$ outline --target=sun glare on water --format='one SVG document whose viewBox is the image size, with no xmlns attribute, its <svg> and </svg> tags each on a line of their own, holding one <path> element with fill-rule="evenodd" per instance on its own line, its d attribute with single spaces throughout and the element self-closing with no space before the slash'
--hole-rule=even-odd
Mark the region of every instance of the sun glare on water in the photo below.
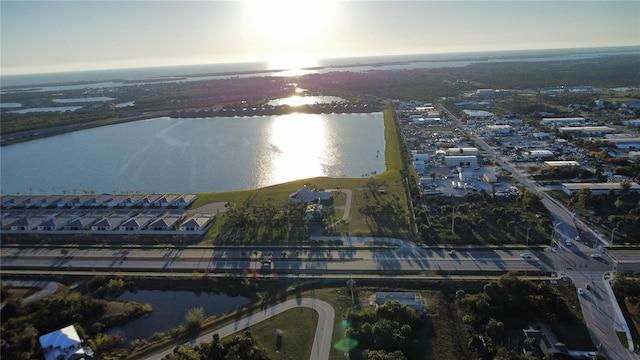
<svg viewBox="0 0 640 360">
<path fill-rule="evenodd" d="M 323 166 L 327 161 L 324 154 L 324 150 L 327 145 L 327 134 L 320 115 L 314 114 L 293 114 L 276 118 L 270 130 L 270 137 L 272 156 L 271 183 L 282 183 L 301 178 L 310 178 L 324 175 Z"/>
</svg>

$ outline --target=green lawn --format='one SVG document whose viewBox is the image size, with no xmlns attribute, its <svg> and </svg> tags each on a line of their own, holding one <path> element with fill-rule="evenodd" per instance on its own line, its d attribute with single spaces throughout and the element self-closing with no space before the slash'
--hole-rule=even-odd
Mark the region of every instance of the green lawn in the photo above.
<svg viewBox="0 0 640 360">
<path fill-rule="evenodd" d="M 261 345 L 266 351 L 271 359 L 278 360 L 292 360 L 305 359 L 309 358 L 311 351 L 318 319 L 318 314 L 314 309 L 303 307 L 299 307 L 282 313 L 248 328 L 247 331 L 250 331 L 253 339 Z M 277 351 L 277 330 L 282 330 L 282 340 L 280 351 Z"/>
</svg>

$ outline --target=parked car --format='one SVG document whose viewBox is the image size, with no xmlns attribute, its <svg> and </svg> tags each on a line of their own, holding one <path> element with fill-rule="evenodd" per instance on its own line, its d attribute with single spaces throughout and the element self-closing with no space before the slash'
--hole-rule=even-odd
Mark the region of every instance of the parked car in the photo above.
<svg viewBox="0 0 640 360">
<path fill-rule="evenodd" d="M 591 254 L 591 256 L 592 258 L 597 259 L 601 258 L 601 254 L 597 253 L 593 253 L 595 254 Z"/>
<path fill-rule="evenodd" d="M 521 253 L 520 256 L 524 259 L 528 259 L 532 258 L 532 257 L 531 253 Z"/>
</svg>

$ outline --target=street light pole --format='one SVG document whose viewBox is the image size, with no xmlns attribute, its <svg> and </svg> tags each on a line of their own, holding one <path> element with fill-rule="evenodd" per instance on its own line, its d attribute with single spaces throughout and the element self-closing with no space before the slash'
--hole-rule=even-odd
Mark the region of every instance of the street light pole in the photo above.
<svg viewBox="0 0 640 360">
<path fill-rule="evenodd" d="M 455 206 L 453 206 L 452 209 L 452 236 L 455 232 Z"/>
<path fill-rule="evenodd" d="M 529 244 L 528 246 L 529 238 L 529 232 L 531 228 L 532 227 L 528 227 L 526 235 L 526 245 L 528 248 Z"/>
<path fill-rule="evenodd" d="M 613 245 L 614 239 L 614 234 L 615 228 L 612 228 L 611 231 L 610 241 L 610 245 Z"/>
</svg>

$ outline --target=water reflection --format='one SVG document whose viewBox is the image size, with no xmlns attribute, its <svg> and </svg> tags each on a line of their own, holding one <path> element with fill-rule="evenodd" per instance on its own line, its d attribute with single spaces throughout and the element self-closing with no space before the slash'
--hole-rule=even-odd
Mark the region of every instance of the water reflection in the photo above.
<svg viewBox="0 0 640 360">
<path fill-rule="evenodd" d="M 315 114 L 296 114 L 292 116 L 276 117 L 270 129 L 271 157 L 271 183 L 281 183 L 301 178 L 308 178 L 324 175 L 322 164 L 327 162 L 323 152 L 327 145 L 327 137 L 325 125 L 322 116 Z"/>
<path fill-rule="evenodd" d="M 142 290 L 134 293 L 126 292 L 116 300 L 123 301 L 134 301 L 151 305 L 153 310 L 150 315 L 128 323 L 123 326 L 112 329 L 108 333 L 121 333 L 129 340 L 147 338 L 158 332 L 164 332 L 185 323 L 185 314 L 193 308 L 202 307 L 206 317 L 224 313 L 249 303 L 249 298 L 239 296 L 233 297 L 225 294 L 203 293 L 184 291 Z"/>
<path fill-rule="evenodd" d="M 111 193 L 137 191 L 146 193 L 157 192 L 215 192 L 253 189 L 314 176 L 345 177 L 359 177 L 372 171 L 383 172 L 386 168 L 383 156 L 376 153 L 385 149 L 383 114 L 378 112 L 358 114 L 297 114 L 229 118 L 183 119 L 159 118 L 89 129 L 2 147 L 0 154 L 0 178 L 3 194 L 21 193 L 58 194 L 66 192 L 76 194 L 89 191 Z"/>
<path fill-rule="evenodd" d="M 328 104 L 336 102 L 345 102 L 345 99 L 339 97 L 333 96 L 291 96 L 291 97 L 275 99 L 268 102 L 267 105 L 276 106 L 289 106 L 294 107 L 306 105 L 323 104 Z"/>
</svg>

